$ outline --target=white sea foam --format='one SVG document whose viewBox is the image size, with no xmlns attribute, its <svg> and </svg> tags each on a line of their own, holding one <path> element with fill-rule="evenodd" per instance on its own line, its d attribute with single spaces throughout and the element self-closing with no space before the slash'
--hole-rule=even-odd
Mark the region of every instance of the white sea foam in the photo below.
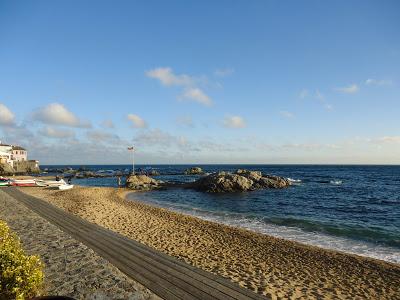
<svg viewBox="0 0 400 300">
<path fill-rule="evenodd" d="M 303 181 L 299 179 L 293 179 L 288 177 L 287 180 L 292 183 L 299 183 Z"/>
<path fill-rule="evenodd" d="M 342 183 L 342 181 L 340 180 L 333 180 L 329 182 L 332 184 L 337 185 L 341 185 Z"/>
<path fill-rule="evenodd" d="M 313 232 L 306 232 L 298 228 L 268 224 L 259 219 L 249 218 L 239 213 L 223 212 L 211 212 L 198 208 L 188 207 L 181 207 L 177 205 L 168 208 L 182 213 L 187 214 L 206 220 L 231 226 L 243 228 L 256 232 L 272 236 L 319 247 L 327 249 L 331 249 L 362 256 L 374 258 L 386 261 L 400 264 L 400 249 L 359 241 L 349 239 L 341 237 L 331 236 L 326 234 Z"/>
</svg>

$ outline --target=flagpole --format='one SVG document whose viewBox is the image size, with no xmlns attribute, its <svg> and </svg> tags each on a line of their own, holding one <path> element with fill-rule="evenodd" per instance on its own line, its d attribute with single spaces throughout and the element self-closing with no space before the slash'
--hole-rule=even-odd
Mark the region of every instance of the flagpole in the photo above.
<svg viewBox="0 0 400 300">
<path fill-rule="evenodd" d="M 132 151 L 132 175 L 136 174 L 135 173 L 134 166 L 134 150 L 135 150 L 133 146 L 131 146 L 127 148 L 129 150 L 127 151 Z"/>
<path fill-rule="evenodd" d="M 135 175 L 135 157 L 134 155 L 135 151 L 136 150 L 132 149 L 132 175 Z"/>
</svg>

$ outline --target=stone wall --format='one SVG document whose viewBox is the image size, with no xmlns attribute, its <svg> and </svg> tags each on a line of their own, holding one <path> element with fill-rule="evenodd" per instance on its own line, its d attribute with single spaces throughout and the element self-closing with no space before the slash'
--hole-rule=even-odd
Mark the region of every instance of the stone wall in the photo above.
<svg viewBox="0 0 400 300">
<path fill-rule="evenodd" d="M 38 161 L 32 160 L 28 161 L 14 161 L 13 167 L 10 166 L 12 165 L 6 164 L 0 164 L 0 175 L 5 175 L 24 174 L 39 173 L 40 171 Z"/>
<path fill-rule="evenodd" d="M 30 161 L 15 161 L 14 164 L 14 172 L 18 174 L 31 173 L 39 173 L 40 171 L 38 161 L 32 160 L 28 160 Z"/>
<path fill-rule="evenodd" d="M 14 169 L 7 163 L 0 163 L 0 175 L 13 175 L 14 173 Z"/>
</svg>

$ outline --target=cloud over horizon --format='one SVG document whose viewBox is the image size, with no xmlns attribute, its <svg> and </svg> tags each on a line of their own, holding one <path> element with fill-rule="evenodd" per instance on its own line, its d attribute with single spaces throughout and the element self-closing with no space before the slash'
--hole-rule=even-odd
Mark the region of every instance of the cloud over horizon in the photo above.
<svg viewBox="0 0 400 300">
<path fill-rule="evenodd" d="M 52 103 L 40 108 L 33 112 L 31 116 L 32 120 L 51 125 L 57 125 L 70 127 L 83 128 L 91 128 L 91 123 L 87 121 L 82 121 L 75 115 L 66 108 L 63 104 L 57 103 Z"/>
<path fill-rule="evenodd" d="M 75 133 L 71 130 L 54 128 L 55 127 L 46 126 L 37 132 L 43 136 L 50 138 L 56 138 L 60 139 L 69 138 L 75 137 Z"/>
<path fill-rule="evenodd" d="M 242 128 L 246 127 L 246 123 L 243 117 L 239 116 L 226 116 L 223 121 L 223 123 L 224 127 L 229 128 Z"/>
<path fill-rule="evenodd" d="M 0 125 L 4 125 L 9 126 L 13 125 L 15 121 L 15 116 L 13 112 L 6 106 L 4 104 L 0 103 Z"/>
</svg>

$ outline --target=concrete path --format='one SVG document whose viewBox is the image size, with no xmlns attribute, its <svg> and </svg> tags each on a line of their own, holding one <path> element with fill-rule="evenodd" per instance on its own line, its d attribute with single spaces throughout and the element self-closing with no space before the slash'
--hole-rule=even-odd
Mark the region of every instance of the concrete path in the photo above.
<svg viewBox="0 0 400 300">
<path fill-rule="evenodd" d="M 241 300 L 256 299 L 267 299 L 251 291 L 243 288 L 223 278 L 192 266 L 121 235 L 75 216 L 40 199 L 25 194 L 12 186 L 1 190 L 23 203 L 29 208 L 94 250 L 98 254 L 106 259 L 123 272 L 146 287 L 154 293 L 165 299 L 237 299 Z"/>
<path fill-rule="evenodd" d="M 42 294 L 56 296 L 67 296 L 79 300 L 151 300 L 158 300 L 162 299 L 139 283 L 123 273 L 104 258 L 100 256 L 91 249 L 27 207 L 24 204 L 2 191 L 7 188 L 0 188 L 0 219 L 6 222 L 10 228 L 19 238 L 26 253 L 30 255 L 39 255 L 41 260 L 44 264 L 45 279 Z"/>
</svg>

